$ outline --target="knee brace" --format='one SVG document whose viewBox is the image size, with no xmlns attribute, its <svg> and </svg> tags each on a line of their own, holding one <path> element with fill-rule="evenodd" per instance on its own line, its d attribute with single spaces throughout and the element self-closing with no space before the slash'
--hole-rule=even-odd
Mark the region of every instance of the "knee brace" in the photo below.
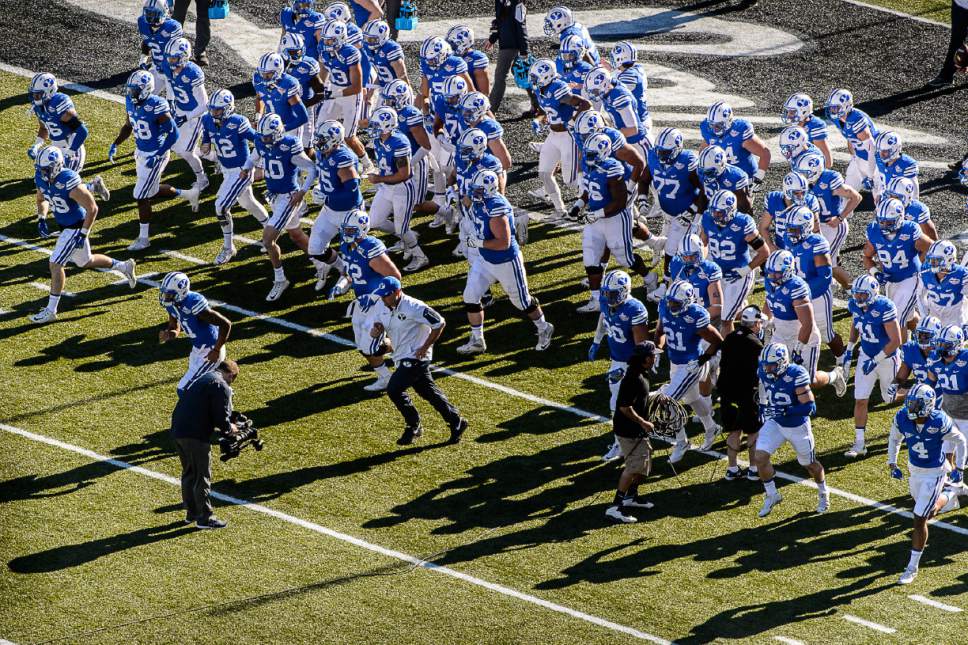
<svg viewBox="0 0 968 645">
<path fill-rule="evenodd" d="M 524 309 L 523 314 L 529 315 L 534 312 L 540 307 L 540 303 L 536 297 L 532 296 L 530 304 Z"/>
<path fill-rule="evenodd" d="M 603 267 L 600 265 L 592 265 L 590 266 L 585 266 L 586 274 L 589 276 L 599 276 L 603 275 L 604 271 Z"/>
</svg>

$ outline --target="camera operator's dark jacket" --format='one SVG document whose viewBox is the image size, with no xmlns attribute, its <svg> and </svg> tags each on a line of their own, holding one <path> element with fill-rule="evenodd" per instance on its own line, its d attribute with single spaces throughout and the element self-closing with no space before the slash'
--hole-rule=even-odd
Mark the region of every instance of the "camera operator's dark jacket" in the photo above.
<svg viewBox="0 0 968 645">
<path fill-rule="evenodd" d="M 520 55 L 527 56 L 529 48 L 526 20 L 527 10 L 525 6 L 525 0 L 495 0 L 495 17 L 491 24 L 491 30 L 488 40 L 493 44 L 498 44 L 499 49 L 517 49 Z"/>
<path fill-rule="evenodd" d="M 208 443 L 214 431 L 226 433 L 230 431 L 230 417 L 232 410 L 232 391 L 219 372 L 215 370 L 196 379 L 190 387 L 183 392 L 172 414 L 171 429 L 174 437 L 196 439 Z"/>
</svg>

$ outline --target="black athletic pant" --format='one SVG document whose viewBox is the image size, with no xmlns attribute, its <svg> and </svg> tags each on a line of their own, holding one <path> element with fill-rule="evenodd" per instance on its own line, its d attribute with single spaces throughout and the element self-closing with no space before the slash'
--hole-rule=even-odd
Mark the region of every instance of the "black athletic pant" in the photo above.
<svg viewBox="0 0 968 645">
<path fill-rule="evenodd" d="M 208 13 L 209 7 L 209 0 L 194 0 L 196 9 L 196 32 L 194 46 L 193 50 L 196 57 L 201 54 L 204 53 L 210 41 L 210 22 Z M 173 13 L 172 17 L 184 26 L 189 5 L 193 0 L 175 0 Z"/>
<path fill-rule="evenodd" d="M 210 501 L 211 479 L 210 444 L 196 439 L 176 437 L 175 442 L 182 468 L 181 481 L 182 500 L 188 517 L 204 523 L 213 515 L 213 509 Z"/>
<path fill-rule="evenodd" d="M 419 396 L 429 402 L 452 429 L 460 421 L 460 413 L 449 401 L 444 393 L 435 382 L 431 373 L 429 361 L 422 361 L 411 359 L 405 359 L 400 361 L 392 375 L 387 388 L 387 394 L 402 415 L 408 427 L 416 427 L 421 423 L 419 414 L 406 390 L 412 387 Z"/>
<path fill-rule="evenodd" d="M 968 9 L 962 8 L 953 0 L 951 6 L 951 33 L 949 45 L 945 60 L 939 76 L 948 81 L 953 80 L 955 68 L 954 65 L 954 54 L 962 45 L 968 35 Z"/>
</svg>

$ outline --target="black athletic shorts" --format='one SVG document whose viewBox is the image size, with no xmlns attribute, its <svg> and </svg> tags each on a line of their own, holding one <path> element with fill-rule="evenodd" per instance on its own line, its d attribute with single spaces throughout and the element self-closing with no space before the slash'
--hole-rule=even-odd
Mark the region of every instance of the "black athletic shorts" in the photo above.
<svg viewBox="0 0 968 645">
<path fill-rule="evenodd" d="M 725 432 L 741 431 L 747 434 L 758 432 L 760 427 L 758 416 L 758 405 L 755 398 L 751 397 L 740 400 L 733 400 L 726 396 L 720 395 L 720 412 Z"/>
</svg>

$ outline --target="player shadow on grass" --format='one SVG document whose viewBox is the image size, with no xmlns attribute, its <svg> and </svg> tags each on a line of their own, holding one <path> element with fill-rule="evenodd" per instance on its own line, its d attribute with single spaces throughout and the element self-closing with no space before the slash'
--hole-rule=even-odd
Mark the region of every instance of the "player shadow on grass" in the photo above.
<svg viewBox="0 0 968 645">
<path fill-rule="evenodd" d="M 57 497 L 79 491 L 94 484 L 94 480 L 117 472 L 117 468 L 105 462 L 99 461 L 90 463 L 57 473 L 40 476 L 32 474 L 10 479 L 0 482 L 0 504 L 14 501 L 43 499 Z"/>
</svg>

